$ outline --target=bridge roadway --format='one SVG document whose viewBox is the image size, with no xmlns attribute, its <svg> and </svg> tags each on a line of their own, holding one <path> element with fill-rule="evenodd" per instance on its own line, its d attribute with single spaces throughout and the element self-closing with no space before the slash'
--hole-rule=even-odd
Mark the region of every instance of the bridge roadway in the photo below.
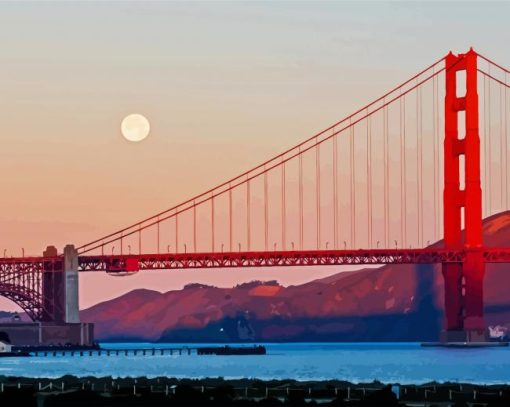
<svg viewBox="0 0 510 407">
<path fill-rule="evenodd" d="M 276 251 L 207 253 L 170 253 L 146 254 L 90 255 L 78 257 L 78 272 L 104 271 L 111 273 L 127 273 L 145 270 L 158 270 L 222 268 L 261 267 L 303 266 L 334 265 L 364 265 L 462 263 L 467 253 L 467 249 L 452 250 L 440 248 L 427 248 L 423 249 L 379 249 L 333 250 L 284 251 Z M 43 271 L 62 270 L 63 264 L 63 256 L 47 257 L 20 257 L 0 258 L 0 273 L 5 272 L 11 273 L 20 272 L 26 273 Z M 474 250 L 483 252 L 485 263 L 510 263 L 510 248 L 483 248 Z"/>
</svg>

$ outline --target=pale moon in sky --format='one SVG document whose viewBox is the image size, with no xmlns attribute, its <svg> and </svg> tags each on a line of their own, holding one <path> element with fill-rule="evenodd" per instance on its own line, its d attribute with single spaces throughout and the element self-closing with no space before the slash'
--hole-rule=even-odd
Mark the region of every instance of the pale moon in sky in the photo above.
<svg viewBox="0 0 510 407">
<path fill-rule="evenodd" d="M 144 116 L 140 114 L 130 114 L 123 119 L 121 125 L 121 132 L 123 136 L 126 140 L 134 142 L 138 142 L 144 140 L 148 135 L 150 131 L 150 125 L 148 119 Z"/>
</svg>

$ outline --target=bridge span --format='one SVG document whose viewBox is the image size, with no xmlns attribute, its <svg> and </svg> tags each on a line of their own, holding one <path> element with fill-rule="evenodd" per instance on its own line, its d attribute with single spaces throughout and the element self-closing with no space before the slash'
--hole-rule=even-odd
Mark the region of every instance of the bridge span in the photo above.
<svg viewBox="0 0 510 407">
<path fill-rule="evenodd" d="M 510 263 L 510 247 L 490 247 L 484 240 L 482 219 L 510 209 L 510 195 L 508 142 L 510 70 L 471 49 L 467 53 L 446 55 L 367 105 L 302 142 L 249 170 L 177 205 L 78 247 L 67 245 L 62 254 L 50 246 L 42 257 L 0 258 L 0 293 L 20 305 L 34 321 L 50 324 L 79 324 L 78 295 L 78 272 L 105 272 L 116 275 L 128 275 L 139 271 L 211 268 L 278 267 L 398 264 L 440 264 L 445 283 L 445 326 L 442 335 L 445 341 L 486 341 L 487 333 L 484 316 L 483 287 L 486 263 Z"/>
</svg>

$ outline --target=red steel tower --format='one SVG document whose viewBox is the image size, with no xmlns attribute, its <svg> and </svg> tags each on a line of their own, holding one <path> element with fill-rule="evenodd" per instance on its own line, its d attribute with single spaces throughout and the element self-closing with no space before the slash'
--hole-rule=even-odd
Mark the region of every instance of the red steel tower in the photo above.
<svg viewBox="0 0 510 407">
<path fill-rule="evenodd" d="M 445 130 L 444 149 L 444 241 L 446 249 L 465 250 L 466 256 L 463 263 L 443 263 L 442 268 L 445 284 L 445 302 L 446 328 L 442 336 L 442 341 L 486 341 L 486 329 L 483 314 L 483 284 L 485 265 L 482 249 L 482 210 L 480 172 L 480 148 L 477 79 L 477 53 L 471 48 L 466 54 L 453 55 L 450 51 L 446 58 Z M 465 79 L 465 95 L 458 95 L 458 78 Z M 465 125 L 464 135 L 459 130 L 459 117 L 464 111 Z"/>
</svg>

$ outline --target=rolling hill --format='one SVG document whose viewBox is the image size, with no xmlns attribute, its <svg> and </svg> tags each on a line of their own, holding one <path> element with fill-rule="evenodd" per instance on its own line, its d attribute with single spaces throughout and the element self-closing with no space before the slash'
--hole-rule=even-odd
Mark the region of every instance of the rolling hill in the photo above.
<svg viewBox="0 0 510 407">
<path fill-rule="evenodd" d="M 230 288 L 220 288 L 192 283 L 183 289 L 164 293 L 142 289 L 137 289 L 115 299 L 98 304 L 81 312 L 82 321 L 96 322 L 96 336 L 100 340 L 199 341 L 207 342 L 244 341 L 394 341 L 437 340 L 442 327 L 443 315 L 443 283 L 439 265 L 389 265 L 384 267 L 339 273 L 322 279 L 295 286 L 283 287 L 275 281 L 246 283 Z M 487 265 L 485 284 L 486 319 L 489 325 L 510 326 L 510 284 L 509 265 Z M 484 220 L 484 238 L 487 246 L 510 246 L 510 212 L 505 212 Z"/>
</svg>

